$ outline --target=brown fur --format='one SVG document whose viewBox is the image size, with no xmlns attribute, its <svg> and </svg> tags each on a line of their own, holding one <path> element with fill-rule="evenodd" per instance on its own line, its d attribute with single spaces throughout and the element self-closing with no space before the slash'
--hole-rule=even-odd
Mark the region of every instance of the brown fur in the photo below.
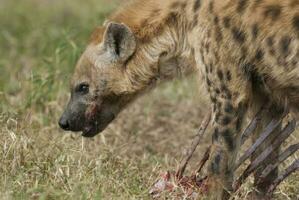
<svg viewBox="0 0 299 200">
<path fill-rule="evenodd" d="M 91 41 L 76 68 L 74 77 L 73 87 L 81 81 L 86 71 L 93 71 L 87 79 L 99 90 L 104 90 L 104 94 L 131 95 L 135 97 L 153 85 L 157 80 L 176 76 L 182 73 L 199 70 L 203 81 L 206 83 L 213 110 L 213 160 L 210 165 L 211 182 L 216 183 L 215 189 L 223 188 L 230 191 L 233 178 L 232 170 L 239 144 L 239 139 L 245 113 L 253 113 L 266 101 L 270 101 L 277 105 L 282 105 L 285 101 L 293 111 L 297 112 L 299 108 L 299 0 L 204 0 L 168 0 L 164 1 L 154 0 L 136 0 L 125 6 L 113 15 L 104 26 L 96 29 L 92 35 Z M 104 66 L 105 60 L 97 61 L 97 55 L 102 53 L 98 50 L 104 40 L 105 32 L 109 22 L 122 23 L 129 27 L 136 39 L 137 45 L 135 52 L 125 63 L 115 63 L 111 67 Z M 103 89 L 97 84 L 104 78 L 107 83 Z M 219 192 L 215 198 L 220 198 L 222 192 Z M 259 96 L 268 96 L 260 101 Z M 123 101 L 132 101 L 131 97 Z"/>
</svg>

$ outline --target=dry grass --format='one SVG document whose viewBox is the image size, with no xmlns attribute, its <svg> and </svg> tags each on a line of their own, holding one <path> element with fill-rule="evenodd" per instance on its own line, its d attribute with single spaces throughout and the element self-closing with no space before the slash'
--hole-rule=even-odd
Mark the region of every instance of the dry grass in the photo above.
<svg viewBox="0 0 299 200">
<path fill-rule="evenodd" d="M 104 18 L 116 5 L 115 1 L 93 0 L 84 1 L 76 0 L 29 0 L 25 1 L 9 0 L 0 0 L 0 106 L 0 154 L 1 158 L 0 171 L 0 199 L 149 199 L 148 189 L 161 171 L 175 167 L 183 149 L 194 135 L 202 117 L 205 112 L 202 93 L 197 92 L 196 82 L 193 78 L 163 85 L 156 90 L 140 99 L 128 109 L 102 134 L 92 139 L 84 139 L 76 135 L 63 133 L 57 126 L 57 121 L 68 97 L 68 85 L 66 81 L 71 73 L 76 59 L 82 50 L 90 32 L 96 25 L 101 24 Z M 277 199 L 293 199 L 298 198 L 299 178 L 298 172 L 279 187 Z M 244 187 L 244 195 L 250 188 Z M 298 134 L 292 139 L 298 141 Z"/>
</svg>

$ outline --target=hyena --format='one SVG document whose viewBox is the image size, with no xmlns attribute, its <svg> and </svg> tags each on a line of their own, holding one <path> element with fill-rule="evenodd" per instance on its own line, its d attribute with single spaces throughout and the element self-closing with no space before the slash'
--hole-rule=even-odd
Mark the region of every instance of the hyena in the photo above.
<svg viewBox="0 0 299 200">
<path fill-rule="evenodd" d="M 104 24 L 96 29 L 92 34 L 90 42 L 78 62 L 71 83 L 71 98 L 64 113 L 59 122 L 61 128 L 72 131 L 81 132 L 83 136 L 90 137 L 94 136 L 105 129 L 110 122 L 130 103 L 139 96 L 153 87 L 158 80 L 174 77 L 182 73 L 199 71 L 201 80 L 205 83 L 207 91 L 211 101 L 212 116 L 212 158 L 209 165 L 209 182 L 213 188 L 214 198 L 219 199 L 228 197 L 227 193 L 232 190 L 233 174 L 232 170 L 234 166 L 240 139 L 240 134 L 246 114 L 255 113 L 265 101 L 272 103 L 272 108 L 265 118 L 270 119 L 272 114 L 279 112 L 285 103 L 295 114 L 299 109 L 299 0 L 167 0 L 163 1 L 155 0 L 135 0 L 114 13 Z"/>
</svg>

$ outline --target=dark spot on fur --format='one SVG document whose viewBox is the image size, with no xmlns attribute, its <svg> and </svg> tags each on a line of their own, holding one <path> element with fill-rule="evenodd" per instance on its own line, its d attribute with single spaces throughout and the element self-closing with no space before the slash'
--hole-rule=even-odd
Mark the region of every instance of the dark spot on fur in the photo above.
<svg viewBox="0 0 299 200">
<path fill-rule="evenodd" d="M 220 80 L 223 80 L 223 72 L 221 70 L 217 70 L 217 75 Z"/>
<path fill-rule="evenodd" d="M 195 0 L 195 1 L 193 8 L 194 13 L 195 12 L 200 8 L 201 4 L 201 0 Z"/>
<path fill-rule="evenodd" d="M 217 50 L 216 51 L 214 47 L 213 52 L 216 64 L 217 63 L 218 63 L 220 59 L 219 54 Z"/>
<path fill-rule="evenodd" d="M 226 73 L 226 79 L 227 81 L 231 81 L 232 77 L 231 73 L 232 72 L 228 71 Z"/>
<path fill-rule="evenodd" d="M 293 60 L 292 63 L 293 66 L 296 67 L 298 63 L 298 61 L 297 60 Z"/>
<path fill-rule="evenodd" d="M 141 21 L 141 25 L 142 27 L 147 26 L 147 25 L 149 22 L 149 20 L 147 19 L 143 19 L 145 20 Z"/>
<path fill-rule="evenodd" d="M 211 95 L 211 99 L 212 103 L 215 103 L 215 105 L 217 101 L 216 97 L 212 96 Z"/>
<path fill-rule="evenodd" d="M 216 110 L 216 104 L 213 104 L 213 112 L 217 111 Z"/>
<path fill-rule="evenodd" d="M 206 66 L 205 64 L 205 69 L 206 73 L 209 73 L 208 68 L 207 64 Z"/>
<path fill-rule="evenodd" d="M 249 62 L 246 63 L 242 65 L 242 70 L 246 78 L 249 80 L 252 78 L 252 73 L 255 66 L 255 65 Z"/>
<path fill-rule="evenodd" d="M 218 128 L 215 128 L 214 133 L 212 135 L 212 139 L 213 143 L 214 141 L 218 141 L 219 137 L 219 133 Z"/>
<path fill-rule="evenodd" d="M 275 54 L 275 50 L 274 49 L 270 49 L 269 51 L 270 55 L 274 56 Z"/>
<path fill-rule="evenodd" d="M 231 124 L 232 119 L 228 116 L 224 116 L 220 123 L 221 125 L 225 125 L 224 126 L 229 124 L 230 122 Z"/>
<path fill-rule="evenodd" d="M 275 55 L 274 42 L 273 36 L 269 37 L 266 39 L 267 47 L 268 45 L 270 55 L 274 56 Z"/>
<path fill-rule="evenodd" d="M 212 13 L 213 13 L 214 9 L 214 1 L 212 1 L 214 0 L 210 1 L 209 6 L 209 12 Z"/>
<path fill-rule="evenodd" d="M 268 47 L 273 47 L 274 43 L 272 35 L 270 38 L 269 36 L 266 40 Z"/>
<path fill-rule="evenodd" d="M 226 98 L 228 99 L 232 99 L 232 95 L 230 91 L 228 89 L 225 94 Z"/>
<path fill-rule="evenodd" d="M 169 24 L 174 24 L 178 23 L 177 17 L 178 19 L 178 13 L 174 11 L 172 12 L 170 12 L 166 18 L 166 22 Z"/>
<path fill-rule="evenodd" d="M 229 151 L 233 151 L 235 148 L 235 144 L 233 136 L 233 132 L 232 134 L 231 130 L 227 129 L 225 130 L 221 133 L 220 134 L 223 138 L 225 142 L 225 143 L 227 146 Z"/>
<path fill-rule="evenodd" d="M 238 108 L 236 114 L 237 112 L 237 118 L 238 116 L 236 123 L 236 130 L 239 131 L 241 130 L 242 126 L 242 124 L 244 116 L 245 111 L 248 107 L 249 103 L 248 105 L 248 102 L 240 102 L 237 107 Z"/>
<path fill-rule="evenodd" d="M 235 27 L 233 27 L 232 30 L 233 37 L 236 41 L 240 43 L 244 43 L 245 41 L 245 33 L 239 29 Z"/>
<path fill-rule="evenodd" d="M 288 55 L 289 51 L 289 47 L 291 42 L 291 38 L 287 36 L 283 37 L 280 41 L 280 50 L 283 55 Z"/>
<path fill-rule="evenodd" d="M 231 93 L 227 87 L 223 82 L 220 87 L 222 88 L 220 88 L 222 92 L 222 98 L 229 99 L 233 98 L 232 97 L 232 94 Z"/>
<path fill-rule="evenodd" d="M 229 90 L 228 89 L 225 84 L 221 84 L 221 90 L 225 92 Z"/>
<path fill-rule="evenodd" d="M 274 115 L 278 116 L 283 115 L 283 114 L 285 111 L 285 107 L 282 105 L 274 103 L 274 104 L 271 105 L 269 109 L 269 113 L 270 111 L 272 116 L 273 115 L 274 117 Z M 297 93 L 299 92 L 299 88 L 295 87 L 290 87 L 290 89 Z"/>
<path fill-rule="evenodd" d="M 221 102 L 217 102 L 216 105 L 217 105 L 217 109 L 220 110 L 221 110 L 222 104 Z"/>
<path fill-rule="evenodd" d="M 219 111 L 219 109 L 215 116 L 215 121 L 218 122 L 221 115 L 221 113 Z M 217 108 L 216 109 L 217 111 Z"/>
<path fill-rule="evenodd" d="M 224 98 L 225 98 L 230 100 L 232 97 L 232 95 L 230 91 L 228 90 L 226 90 L 224 94 Z"/>
<path fill-rule="evenodd" d="M 204 46 L 207 53 L 209 53 L 210 49 L 210 43 L 208 42 L 206 42 L 205 45 L 202 46 Z"/>
<path fill-rule="evenodd" d="M 233 111 L 233 107 L 231 103 L 227 102 L 226 104 L 225 102 L 224 110 L 226 113 L 230 113 L 230 115 Z"/>
<path fill-rule="evenodd" d="M 273 20 L 277 20 L 279 17 L 281 13 L 281 7 L 278 5 L 269 5 L 271 6 L 267 6 L 264 12 L 264 15 L 267 19 L 269 17 Z"/>
<path fill-rule="evenodd" d="M 237 8 L 237 12 L 240 13 L 242 13 L 246 8 L 248 1 L 249 0 L 239 0 Z"/>
<path fill-rule="evenodd" d="M 264 56 L 264 52 L 263 51 L 259 49 L 256 53 L 255 58 L 257 61 L 261 61 L 262 60 Z"/>
<path fill-rule="evenodd" d="M 239 131 L 241 130 L 242 126 L 242 117 L 239 117 L 236 122 L 236 130 Z"/>
<path fill-rule="evenodd" d="M 223 19 L 223 23 L 225 28 L 230 28 L 231 24 L 231 19 L 228 17 L 224 17 Z"/>
<path fill-rule="evenodd" d="M 219 19 L 217 15 L 216 17 L 215 15 L 214 20 L 215 25 L 218 25 L 219 23 Z"/>
<path fill-rule="evenodd" d="M 210 72 L 211 74 L 213 71 L 213 66 L 212 62 L 209 66 Z"/>
<path fill-rule="evenodd" d="M 208 86 L 211 86 L 211 82 L 208 77 L 206 77 L 206 81 Z"/>
<path fill-rule="evenodd" d="M 258 35 L 259 29 L 257 24 L 254 24 L 252 27 L 252 38 L 255 40 L 256 39 Z"/>
<path fill-rule="evenodd" d="M 211 172 L 215 174 L 220 174 L 220 169 L 221 155 L 219 152 L 215 157 L 212 163 L 211 164 Z"/>
</svg>

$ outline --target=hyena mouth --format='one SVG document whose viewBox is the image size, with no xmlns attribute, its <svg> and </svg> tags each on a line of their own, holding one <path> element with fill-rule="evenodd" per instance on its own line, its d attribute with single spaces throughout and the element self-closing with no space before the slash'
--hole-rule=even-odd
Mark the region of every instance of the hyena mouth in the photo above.
<svg viewBox="0 0 299 200">
<path fill-rule="evenodd" d="M 84 128 L 83 126 L 82 135 L 84 137 L 92 137 L 103 131 L 115 118 L 116 116 L 112 112 L 106 113 L 108 112 L 103 112 L 102 109 L 97 109 L 100 107 L 95 103 L 89 106 L 85 114 L 86 119 L 85 124 Z"/>
<path fill-rule="evenodd" d="M 92 137 L 96 135 L 98 131 L 97 128 L 97 124 L 96 120 L 97 116 L 96 117 L 98 110 L 98 106 L 96 102 L 93 102 L 93 103 L 89 105 L 86 111 L 85 116 L 86 120 L 85 122 L 85 126 L 83 127 L 82 134 L 83 137 Z"/>
<path fill-rule="evenodd" d="M 84 128 L 82 132 L 82 136 L 85 137 L 91 137 L 95 136 L 99 131 L 100 133 L 100 130 L 98 130 L 97 126 L 93 125 L 91 125 L 84 127 Z"/>
<path fill-rule="evenodd" d="M 102 118 L 100 117 L 99 123 L 96 119 L 88 124 L 83 128 L 82 132 L 82 136 L 85 137 L 93 137 L 104 130 L 115 118 L 115 115 L 113 114 L 108 115 L 110 116 L 106 116 Z"/>
</svg>

